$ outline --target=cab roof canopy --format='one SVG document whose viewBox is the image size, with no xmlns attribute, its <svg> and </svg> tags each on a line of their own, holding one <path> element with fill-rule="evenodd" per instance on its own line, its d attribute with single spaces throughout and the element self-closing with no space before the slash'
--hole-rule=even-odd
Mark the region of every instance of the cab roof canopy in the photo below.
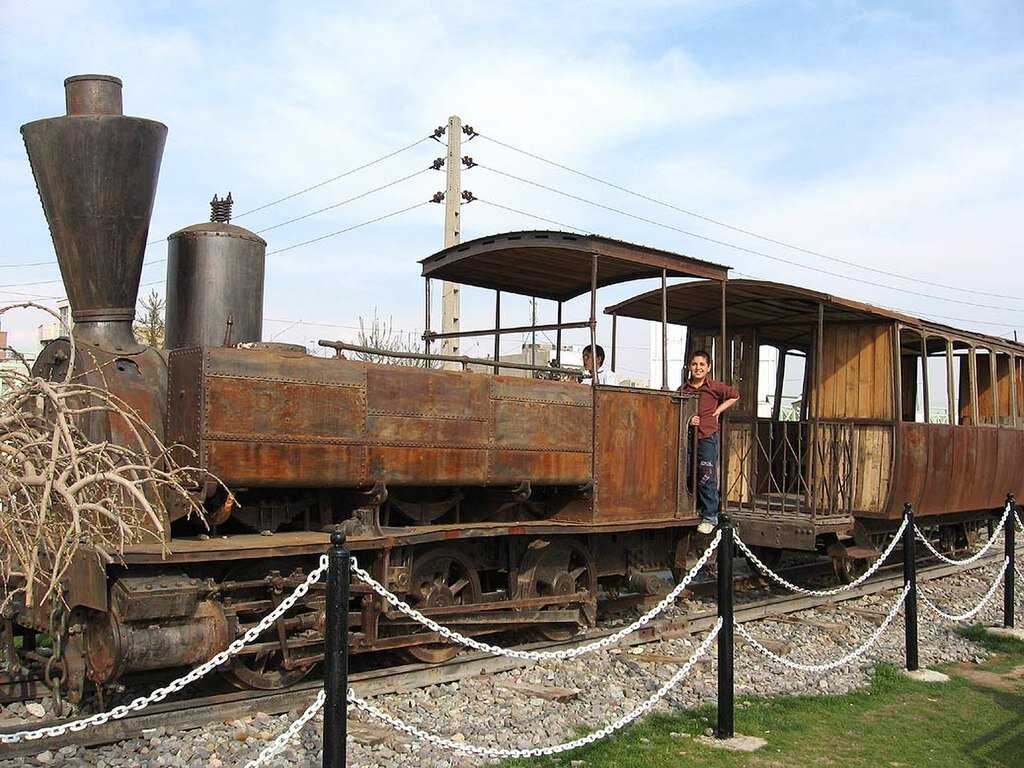
<svg viewBox="0 0 1024 768">
<path fill-rule="evenodd" d="M 584 235 L 554 231 L 520 231 L 482 237 L 445 249 L 421 260 L 423 277 L 559 301 L 567 301 L 591 290 L 593 263 L 597 258 L 597 288 L 638 279 L 666 276 L 703 278 L 715 282 L 726 280 L 729 268 L 683 255 L 595 235 Z"/>
</svg>

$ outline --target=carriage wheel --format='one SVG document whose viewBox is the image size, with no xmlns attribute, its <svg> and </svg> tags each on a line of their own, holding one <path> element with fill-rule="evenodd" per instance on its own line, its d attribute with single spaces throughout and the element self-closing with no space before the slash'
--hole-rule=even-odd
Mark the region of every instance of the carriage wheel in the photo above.
<svg viewBox="0 0 1024 768">
<path fill-rule="evenodd" d="M 538 540 L 531 543 L 520 567 L 520 581 L 529 584 L 524 593 L 524 597 L 543 597 L 586 593 L 578 625 L 571 627 L 555 624 L 543 624 L 538 626 L 538 632 L 542 637 L 554 641 L 567 640 L 587 626 L 593 626 L 596 620 L 597 592 L 597 575 L 596 566 L 588 549 L 580 542 L 573 540 Z M 571 604 L 567 603 L 550 604 L 544 610 L 557 610 L 566 608 Z"/>
<path fill-rule="evenodd" d="M 470 557 L 454 548 L 440 547 L 414 555 L 408 600 L 413 607 L 420 609 L 472 604 L 480 602 L 482 595 L 481 583 L 477 569 Z M 458 652 L 461 646 L 448 642 L 441 642 L 412 646 L 402 649 L 406 655 L 417 661 L 428 663 L 439 663 L 452 659 Z M 443 618 L 438 622 L 444 624 Z"/>
<path fill-rule="evenodd" d="M 833 556 L 832 560 L 834 572 L 839 581 L 844 584 L 849 584 L 853 582 L 864 574 L 869 566 L 869 561 L 864 558 L 854 558 L 842 556 Z"/>
</svg>

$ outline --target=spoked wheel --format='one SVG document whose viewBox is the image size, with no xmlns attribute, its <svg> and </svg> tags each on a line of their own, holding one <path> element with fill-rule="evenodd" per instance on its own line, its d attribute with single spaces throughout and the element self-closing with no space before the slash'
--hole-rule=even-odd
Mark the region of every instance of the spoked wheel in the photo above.
<svg viewBox="0 0 1024 768">
<path fill-rule="evenodd" d="M 968 548 L 969 544 L 968 535 L 966 526 L 962 524 L 955 524 L 940 526 L 938 533 L 938 544 L 937 549 L 942 553 L 948 556 L 955 556 L 959 554 L 963 554 Z"/>
<path fill-rule="evenodd" d="M 476 566 L 466 554 L 448 546 L 415 554 L 408 596 L 410 604 L 417 609 L 447 607 L 480 602 L 482 594 L 480 579 Z M 403 652 L 414 660 L 429 663 L 440 663 L 452 658 L 459 652 L 459 646 L 451 643 L 432 643 L 405 647 Z M 438 622 L 444 624 L 443 618 Z"/>
<path fill-rule="evenodd" d="M 756 545 L 750 547 L 751 551 L 761 562 L 767 568 L 772 571 L 776 570 L 782 558 L 783 551 L 780 549 Z M 752 562 L 749 557 L 744 556 L 751 571 L 758 575 L 762 575 L 762 570 Z"/>
<path fill-rule="evenodd" d="M 527 597 L 544 597 L 584 593 L 579 624 L 575 627 L 553 624 L 542 624 L 537 628 L 540 635 L 552 641 L 567 640 L 579 632 L 582 626 L 593 626 L 596 620 L 597 592 L 597 577 L 596 566 L 589 551 L 582 543 L 572 540 L 537 540 L 530 545 L 520 568 L 520 580 L 525 588 L 522 592 Z M 571 604 L 567 602 L 548 605 L 545 610 L 563 610 Z"/>
<path fill-rule="evenodd" d="M 869 567 L 869 563 L 867 559 L 863 558 L 840 556 L 833 556 L 832 560 L 834 571 L 838 580 L 844 584 L 850 584 L 863 575 Z"/>
<path fill-rule="evenodd" d="M 255 644 L 266 648 L 253 653 L 243 652 L 233 657 L 221 673 L 237 687 L 244 689 L 275 690 L 290 687 L 308 675 L 315 662 L 296 658 L 286 659 L 280 648 L 281 637 L 295 636 L 295 631 L 282 630 L 275 623 L 259 637 Z M 249 582 L 244 589 L 231 592 L 239 623 L 244 625 L 257 623 L 267 612 L 267 598 L 276 603 L 278 598 L 291 592 L 291 587 L 275 593 L 269 580 L 256 586 L 251 584 L 266 578 L 270 573 L 268 566 L 256 562 L 235 567 L 229 574 L 229 582 Z M 297 618 L 313 610 L 299 602 L 281 618 L 283 622 L 309 626 L 314 621 L 296 622 Z M 294 568 L 275 564 L 281 574 L 290 573 Z M 247 603 L 254 605 L 251 611 L 245 607 Z"/>
</svg>

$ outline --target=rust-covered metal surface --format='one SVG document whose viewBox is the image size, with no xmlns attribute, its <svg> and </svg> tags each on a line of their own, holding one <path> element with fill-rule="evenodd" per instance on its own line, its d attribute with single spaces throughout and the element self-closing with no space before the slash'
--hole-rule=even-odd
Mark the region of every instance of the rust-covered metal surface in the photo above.
<svg viewBox="0 0 1024 768">
<path fill-rule="evenodd" d="M 1018 492 L 1022 477 L 1020 458 L 1024 453 L 1024 431 L 993 426 L 966 427 L 937 424 L 899 423 L 898 428 L 899 449 L 894 480 L 885 513 L 879 517 L 899 519 L 905 502 L 910 501 L 919 517 L 998 508 L 1004 504 L 1007 492 Z M 864 517 L 876 516 L 865 512 Z"/>
<path fill-rule="evenodd" d="M 591 421 L 591 390 L 581 385 L 321 358 L 266 349 L 194 348 L 169 353 L 169 439 L 198 450 L 201 465 L 232 487 L 368 487 L 377 482 L 424 485 L 515 485 L 526 479 L 535 484 L 584 485 L 590 481 Z"/>
<path fill-rule="evenodd" d="M 643 278 L 660 278 L 664 270 L 669 277 L 697 277 L 717 281 L 726 280 L 729 268 L 683 255 L 594 235 L 583 235 L 552 231 L 522 231 L 482 237 L 442 250 L 421 261 L 425 277 L 560 301 L 565 301 L 590 291 L 592 284 L 592 259 L 598 258 L 597 288 Z"/>
<path fill-rule="evenodd" d="M 652 391 L 640 392 L 614 388 L 598 388 L 595 393 L 597 408 L 597 437 L 594 521 L 605 522 L 622 520 L 645 521 L 694 515 L 692 498 L 686 491 L 685 475 L 686 451 L 685 425 L 695 410 L 695 398 L 683 398 L 668 392 Z"/>
</svg>

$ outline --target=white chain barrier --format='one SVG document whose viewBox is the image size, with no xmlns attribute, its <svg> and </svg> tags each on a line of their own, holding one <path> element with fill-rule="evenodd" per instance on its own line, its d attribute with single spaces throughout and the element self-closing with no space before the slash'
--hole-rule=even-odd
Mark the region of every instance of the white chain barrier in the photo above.
<svg viewBox="0 0 1024 768">
<path fill-rule="evenodd" d="M 748 560 L 754 564 L 756 568 L 782 586 L 794 592 L 812 596 L 820 596 L 824 597 L 836 595 L 855 588 L 872 576 L 892 553 L 899 542 L 907 524 L 906 517 L 886 549 L 865 573 L 850 583 L 836 588 L 825 590 L 814 590 L 801 587 L 787 580 L 772 570 L 760 560 L 740 537 L 737 532 L 735 536 L 736 544 Z"/>
<path fill-rule="evenodd" d="M 948 564 L 962 566 L 970 565 L 978 561 L 991 548 L 1002 531 L 1010 512 L 1010 508 L 1008 504 L 992 535 L 979 551 L 972 556 L 962 560 L 950 558 L 937 550 L 915 523 L 915 535 L 926 547 L 933 556 Z"/>
<path fill-rule="evenodd" d="M 720 542 L 722 534 L 719 530 L 707 548 L 684 578 L 654 607 L 628 626 L 610 635 L 583 646 L 557 651 L 530 651 L 506 648 L 470 638 L 431 619 L 404 602 L 376 580 L 366 571 L 358 566 L 356 559 L 352 558 L 352 572 L 362 581 L 391 605 L 409 617 L 446 639 L 487 654 L 525 660 L 562 660 L 574 658 L 610 646 L 643 627 L 672 604 L 706 564 Z"/>
<path fill-rule="evenodd" d="M 723 619 L 719 620 L 684 665 L 651 696 L 630 712 L 599 730 L 573 741 L 551 746 L 526 749 L 513 749 L 486 747 L 457 742 L 422 730 L 383 711 L 359 697 L 349 688 L 348 701 L 367 714 L 417 739 L 451 750 L 491 758 L 523 758 L 553 755 L 573 750 L 605 738 L 645 714 L 687 676 L 700 657 L 704 655 L 721 630 Z"/>
<path fill-rule="evenodd" d="M 1014 511 L 1014 517 L 1022 533 L 1024 533 L 1024 521 L 1022 521 L 1016 509 Z"/>
<path fill-rule="evenodd" d="M 959 622 L 971 619 L 981 611 L 993 597 L 998 588 L 1002 583 L 1007 569 L 1009 565 L 1010 560 L 1007 556 L 1004 560 L 1002 567 L 988 590 L 979 603 L 973 608 L 962 614 L 953 615 L 945 612 L 939 608 L 929 599 L 927 595 L 918 588 L 918 594 L 922 600 L 930 609 L 944 618 L 953 621 Z"/>
<path fill-rule="evenodd" d="M 323 708 L 326 698 L 326 691 L 322 688 L 318 693 L 316 698 L 304 712 L 296 720 L 291 723 L 287 729 L 261 751 L 258 757 L 246 763 L 244 768 L 259 768 L 264 765 L 268 765 L 270 760 L 278 754 L 291 739 L 295 737 L 305 724 L 311 719 Z"/>
<path fill-rule="evenodd" d="M 790 668 L 810 672 L 822 672 L 837 668 L 855 660 L 866 652 L 880 637 L 890 625 L 904 603 L 911 589 L 911 585 L 907 584 L 893 606 L 885 620 L 872 634 L 865 643 L 847 655 L 836 661 L 818 665 L 808 665 L 792 661 L 773 652 L 760 643 L 740 624 L 735 625 L 736 631 L 741 635 L 759 652 L 766 657 Z"/>
<path fill-rule="evenodd" d="M 106 724 L 109 720 L 122 718 L 133 712 L 138 712 L 195 682 L 240 652 L 269 628 L 300 599 L 306 595 L 313 584 L 320 580 L 328 568 L 328 558 L 325 554 L 320 557 L 319 566 L 311 572 L 304 582 L 298 585 L 291 595 L 286 597 L 257 624 L 250 628 L 239 638 L 206 662 L 165 686 L 156 689 L 148 696 L 136 698 L 129 703 L 117 706 L 106 712 L 98 713 L 82 719 L 29 731 L 20 731 L 9 734 L 0 734 L 0 744 L 12 744 L 22 741 L 61 736 L 68 731 L 79 732 L 89 727 Z"/>
</svg>

